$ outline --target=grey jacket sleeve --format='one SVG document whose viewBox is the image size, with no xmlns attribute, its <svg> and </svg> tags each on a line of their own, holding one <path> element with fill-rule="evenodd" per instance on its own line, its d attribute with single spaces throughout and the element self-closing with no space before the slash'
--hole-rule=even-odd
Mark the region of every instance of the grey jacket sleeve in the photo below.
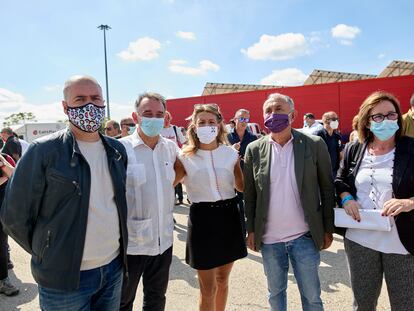
<svg viewBox="0 0 414 311">
<path fill-rule="evenodd" d="M 253 168 L 253 155 L 252 148 L 248 145 L 245 153 L 244 162 L 243 175 L 244 173 L 244 189 L 245 211 L 247 220 L 246 227 L 248 232 L 253 232 L 255 231 L 256 201 L 257 196 L 254 177 Z"/>
<path fill-rule="evenodd" d="M 27 151 L 24 157 L 21 158 L 11 178 L 8 183 L 0 215 L 3 226 L 4 232 L 10 236 L 29 253 L 31 253 L 32 234 L 42 199 L 45 185 L 45 179 L 43 165 L 44 159 L 38 149 L 40 149 L 38 145 L 32 144 Z"/>
<path fill-rule="evenodd" d="M 317 141 L 318 158 L 317 161 L 317 166 L 319 189 L 320 193 L 321 205 L 323 216 L 324 228 L 326 233 L 334 233 L 334 216 L 333 209 L 335 205 L 335 196 L 331 164 L 330 156 L 326 145 L 324 141 L 321 139 Z"/>
</svg>

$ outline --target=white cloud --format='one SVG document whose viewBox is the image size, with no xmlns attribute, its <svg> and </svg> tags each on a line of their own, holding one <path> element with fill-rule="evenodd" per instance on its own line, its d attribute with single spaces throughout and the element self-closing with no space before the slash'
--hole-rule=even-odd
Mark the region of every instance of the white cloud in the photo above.
<svg viewBox="0 0 414 311">
<path fill-rule="evenodd" d="M 148 61 L 159 57 L 158 51 L 161 47 L 161 43 L 157 40 L 149 37 L 140 38 L 133 42 L 130 42 L 128 47 L 126 50 L 122 51 L 117 54 L 120 58 L 126 61 L 132 61 L 130 62 L 139 61 Z"/>
<path fill-rule="evenodd" d="M 216 64 L 209 60 L 203 60 L 199 62 L 199 66 L 197 67 L 191 67 L 186 65 L 188 61 L 182 60 L 171 60 L 169 66 L 169 70 L 173 72 L 188 75 L 203 75 L 207 73 L 209 71 L 218 71 L 220 68 L 220 66 Z"/>
<path fill-rule="evenodd" d="M 377 56 L 379 60 L 380 59 L 381 59 L 385 57 L 387 55 L 383 53 L 381 53 Z"/>
<path fill-rule="evenodd" d="M 15 103 L 15 104 L 23 102 L 25 100 L 23 95 L 19 94 L 3 88 L 0 88 L 0 105 L 2 106 L 2 110 L 4 108 L 3 105 L 11 103 Z"/>
<path fill-rule="evenodd" d="M 174 34 L 178 37 L 186 40 L 195 40 L 196 38 L 196 37 L 195 33 L 191 32 L 178 31 Z"/>
<path fill-rule="evenodd" d="M 47 85 L 46 87 L 45 85 L 43 89 L 48 92 L 53 92 L 59 90 L 60 90 L 63 88 L 59 85 Z"/>
<path fill-rule="evenodd" d="M 250 58 L 256 60 L 265 60 L 269 59 L 274 60 L 285 60 L 294 58 L 308 53 L 308 45 L 306 40 L 303 34 L 299 33 L 286 33 L 275 36 L 264 34 L 261 36 L 259 41 L 246 49 L 241 49 L 241 52 Z"/>
<path fill-rule="evenodd" d="M 263 85 L 289 86 L 302 85 L 308 76 L 300 70 L 296 68 L 287 68 L 280 70 L 275 70 L 269 75 L 263 78 L 260 82 Z"/>
<path fill-rule="evenodd" d="M 356 37 L 356 36 L 360 34 L 361 31 L 359 27 L 354 26 L 350 26 L 343 24 L 339 24 L 332 28 L 331 29 L 331 33 L 332 37 L 336 39 L 343 45 L 352 45 L 353 41 Z"/>
<path fill-rule="evenodd" d="M 62 106 L 59 102 L 48 104 L 43 104 L 41 105 L 37 104 L 29 103 L 22 94 L 15 93 L 11 91 L 6 89 L 0 88 L 0 103 L 1 107 L 0 118 L 0 124 L 2 124 L 5 118 L 15 113 L 24 112 L 32 112 L 36 117 L 39 122 L 44 121 L 54 121 L 59 120 L 66 119 L 65 115 L 63 112 Z"/>
</svg>

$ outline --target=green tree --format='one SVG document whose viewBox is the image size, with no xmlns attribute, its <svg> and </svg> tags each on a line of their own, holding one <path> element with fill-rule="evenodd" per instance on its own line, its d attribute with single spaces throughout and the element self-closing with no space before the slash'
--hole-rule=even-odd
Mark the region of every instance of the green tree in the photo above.
<svg viewBox="0 0 414 311">
<path fill-rule="evenodd" d="M 3 126 L 6 127 L 16 124 L 25 123 L 28 121 L 37 122 L 35 115 L 31 112 L 19 112 L 21 113 L 16 113 L 9 115 L 11 116 L 6 117 L 4 123 L 3 121 Z"/>
</svg>

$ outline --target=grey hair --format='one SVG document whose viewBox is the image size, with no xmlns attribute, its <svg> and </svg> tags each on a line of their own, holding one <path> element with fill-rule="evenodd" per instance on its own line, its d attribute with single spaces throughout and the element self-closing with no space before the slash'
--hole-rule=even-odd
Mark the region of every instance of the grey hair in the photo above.
<svg viewBox="0 0 414 311">
<path fill-rule="evenodd" d="M 240 109 L 235 112 L 235 117 L 239 115 L 240 114 L 245 113 L 250 115 L 250 112 L 246 109 Z"/>
<path fill-rule="evenodd" d="M 269 95 L 265 102 L 263 106 L 270 102 L 274 102 L 278 99 L 281 99 L 285 101 L 289 104 L 291 110 L 294 110 L 294 103 L 292 99 L 288 96 L 283 94 L 277 93 L 273 93 Z"/>
<path fill-rule="evenodd" d="M 81 81 L 87 81 L 92 83 L 99 87 L 102 93 L 102 89 L 100 85 L 96 79 L 91 76 L 87 75 L 76 75 L 71 77 L 65 82 L 64 86 L 63 91 L 64 100 L 66 101 L 68 100 L 68 96 L 69 90 L 73 85 Z"/>
<path fill-rule="evenodd" d="M 160 102 L 163 106 L 164 107 L 164 111 L 166 111 L 166 100 L 161 94 L 153 92 L 146 92 L 144 93 L 139 95 L 138 99 L 135 102 L 135 109 L 138 110 L 142 100 L 145 98 L 156 100 Z"/>
</svg>

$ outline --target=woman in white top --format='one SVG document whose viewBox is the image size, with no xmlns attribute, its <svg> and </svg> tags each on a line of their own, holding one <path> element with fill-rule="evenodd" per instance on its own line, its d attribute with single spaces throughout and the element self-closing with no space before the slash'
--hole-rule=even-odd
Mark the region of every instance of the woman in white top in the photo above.
<svg viewBox="0 0 414 311">
<path fill-rule="evenodd" d="M 384 276 L 386 281 L 391 309 L 401 311 L 414 311 L 414 171 L 414 139 L 401 136 L 402 115 L 398 101 L 393 95 L 383 92 L 375 92 L 368 97 L 361 106 L 358 115 L 358 130 L 359 142 L 348 144 L 335 181 L 336 190 L 341 199 L 341 204 L 348 215 L 356 221 L 360 221 L 365 216 L 359 211 L 368 209 L 381 211 L 380 217 L 389 217 L 392 225 L 391 231 L 353 229 L 347 228 L 344 243 L 349 265 L 352 289 L 354 294 L 354 310 L 375 310 Z"/>
<path fill-rule="evenodd" d="M 237 151 L 226 145 L 226 135 L 222 116 L 217 105 L 213 104 L 195 105 L 187 133 L 188 143 L 181 153 L 180 158 L 182 164 L 177 170 L 177 178 L 183 178 L 191 204 L 188 224 L 188 233 L 186 251 L 186 262 L 192 267 L 197 270 L 200 288 L 200 311 L 214 310 L 220 311 L 225 309 L 228 292 L 228 280 L 234 261 L 247 256 L 247 252 L 241 226 L 236 194 L 234 190 L 243 191 L 243 177 Z"/>
</svg>

